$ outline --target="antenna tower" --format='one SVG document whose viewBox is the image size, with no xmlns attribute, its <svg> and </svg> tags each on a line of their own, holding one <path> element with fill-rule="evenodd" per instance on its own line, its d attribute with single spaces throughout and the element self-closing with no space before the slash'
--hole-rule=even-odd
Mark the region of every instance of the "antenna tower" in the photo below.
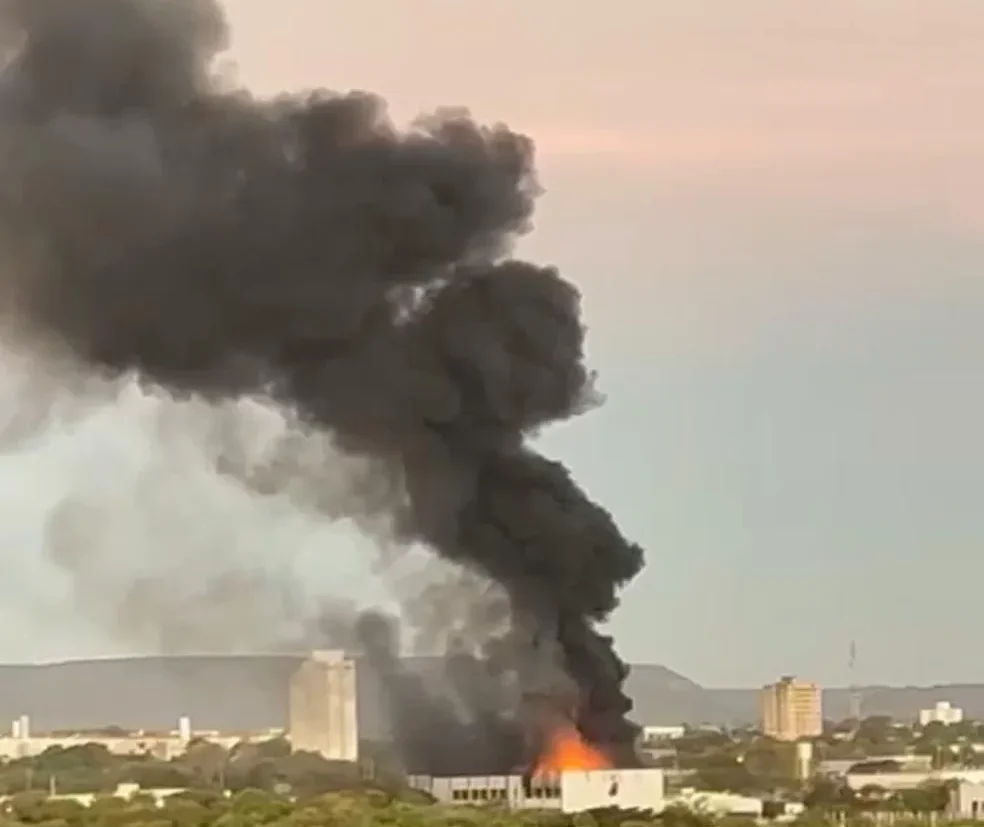
<svg viewBox="0 0 984 827">
<path fill-rule="evenodd" d="M 862 710 L 862 701 L 861 692 L 858 686 L 856 676 L 857 648 L 855 640 L 852 639 L 850 644 L 848 666 L 850 678 L 849 700 L 850 704 L 850 718 L 854 721 L 856 726 L 860 723 Z"/>
</svg>

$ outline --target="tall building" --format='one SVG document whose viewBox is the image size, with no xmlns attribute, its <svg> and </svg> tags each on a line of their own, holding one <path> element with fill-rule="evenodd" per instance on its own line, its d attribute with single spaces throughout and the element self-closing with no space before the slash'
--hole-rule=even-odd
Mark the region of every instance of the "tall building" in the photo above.
<svg viewBox="0 0 984 827">
<path fill-rule="evenodd" d="M 291 678 L 289 689 L 288 735 L 294 750 L 316 752 L 330 760 L 354 762 L 358 760 L 358 735 L 355 662 L 340 651 L 316 651 L 300 665 Z"/>
<path fill-rule="evenodd" d="M 948 701 L 939 701 L 932 708 L 919 710 L 919 724 L 924 727 L 931 723 L 940 723 L 946 725 L 957 724 L 963 722 L 963 711 L 961 708 L 952 706 Z"/>
<path fill-rule="evenodd" d="M 792 741 L 820 736 L 823 730 L 822 695 L 820 687 L 814 683 L 799 681 L 791 676 L 785 676 L 776 683 L 763 687 L 760 693 L 760 711 L 761 727 L 764 734 L 777 740 Z"/>
</svg>

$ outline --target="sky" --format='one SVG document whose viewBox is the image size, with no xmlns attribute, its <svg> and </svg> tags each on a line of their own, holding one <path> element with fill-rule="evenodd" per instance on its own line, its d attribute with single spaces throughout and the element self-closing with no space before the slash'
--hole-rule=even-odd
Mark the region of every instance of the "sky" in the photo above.
<svg viewBox="0 0 984 827">
<path fill-rule="evenodd" d="M 533 136 L 545 191 L 524 255 L 557 265 L 583 292 L 591 358 L 607 400 L 602 408 L 544 434 L 542 447 L 570 464 L 588 489 L 647 550 L 648 567 L 627 591 L 610 627 L 624 656 L 632 662 L 661 663 L 707 686 L 752 686 L 791 672 L 831 685 L 848 683 L 850 641 L 856 640 L 858 682 L 912 684 L 984 680 L 977 635 L 984 621 L 984 514 L 978 506 L 984 487 L 984 277 L 984 52 L 984 6 L 977 0 L 832 0 L 822 3 L 619 0 L 606 4 L 506 0 L 480 7 L 451 0 L 378 0 L 328 5 L 309 0 L 226 0 L 233 33 L 229 70 L 258 93 L 320 87 L 373 90 L 387 98 L 397 121 L 450 104 Z M 51 426 L 0 458 L 0 548 L 15 565 L 0 585 L 0 660 L 36 660 L 131 650 L 93 621 L 94 584 L 64 588 L 58 562 L 40 548 L 59 501 L 97 487 L 119 507 L 158 459 L 147 446 L 160 421 L 155 404 L 132 394 L 74 425 L 56 415 Z M 232 559 L 260 559 L 267 544 L 299 548 L 284 567 L 309 587 L 349 595 L 377 588 L 362 562 L 368 541 L 316 526 L 296 514 L 258 512 L 248 524 L 231 527 L 215 519 L 216 509 L 240 507 L 199 477 L 194 460 L 171 457 L 165 510 L 173 578 L 193 562 L 174 551 L 186 530 Z M 128 544 L 152 531 L 144 525 L 112 535 L 101 571 L 128 566 Z M 21 382 L 46 383 L 15 365 L 2 389 L 14 407 Z M 75 410 L 56 394 L 55 411 Z"/>
</svg>

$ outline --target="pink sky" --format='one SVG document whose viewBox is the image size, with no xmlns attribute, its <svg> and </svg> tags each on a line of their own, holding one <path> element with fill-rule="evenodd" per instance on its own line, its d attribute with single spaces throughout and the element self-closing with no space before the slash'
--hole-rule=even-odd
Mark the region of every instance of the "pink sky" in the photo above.
<svg viewBox="0 0 984 827">
<path fill-rule="evenodd" d="M 545 435 L 547 451 L 569 462 L 580 480 L 648 550 L 653 563 L 628 594 L 614 626 L 629 659 L 660 661 L 708 684 L 751 686 L 790 671 L 828 683 L 844 682 L 848 641 L 859 640 L 862 682 L 980 680 L 984 528 L 978 493 L 984 489 L 984 389 L 980 361 L 984 346 L 984 0 L 500 0 L 483 4 L 461 0 L 225 0 L 233 28 L 233 57 L 246 84 L 264 94 L 318 87 L 373 90 L 387 98 L 400 122 L 443 105 L 467 105 L 483 120 L 506 122 L 536 139 L 546 193 L 522 251 L 559 267 L 583 292 L 591 362 L 610 401 L 599 412 Z M 34 454 L 0 466 L 11 507 L 0 530 L 0 546 L 41 560 L 39 529 L 68 489 L 89 492 L 91 478 L 119 486 L 121 502 L 132 503 L 145 454 L 160 444 L 135 413 L 110 411 L 85 438 L 45 441 Z M 262 514 L 250 503 L 248 520 L 215 520 L 229 499 L 198 492 L 196 475 L 164 492 L 179 516 L 169 547 L 201 548 L 199 537 L 217 537 L 222 551 L 301 547 L 292 523 L 259 530 Z M 322 534 L 317 519 L 307 573 L 330 594 L 344 574 Z M 34 619 L 10 615 L 4 657 L 37 657 Z M 0 604 L 5 611 L 58 582 L 41 573 L 30 583 L 12 578 Z M 71 616 L 52 629 L 52 645 L 69 645 L 81 625 Z M 161 541 L 158 521 L 129 538 L 119 549 Z M 946 572 L 946 588 L 926 589 L 927 572 Z M 226 541 L 214 528 L 228 524 L 236 533 Z"/>
<path fill-rule="evenodd" d="M 589 324 L 606 328 L 595 341 L 633 346 L 630 321 L 646 319 L 653 352 L 721 353 L 753 346 L 775 318 L 795 305 L 816 306 L 816 318 L 875 306 L 898 296 L 907 301 L 966 289 L 963 272 L 914 277 L 888 261 L 875 261 L 859 276 L 857 263 L 872 248 L 926 233 L 955 237 L 959 246 L 984 230 L 982 147 L 984 143 L 984 2 L 974 0 L 830 0 L 821 4 L 750 0 L 731 4 L 706 0 L 617 0 L 608 4 L 510 0 L 478 6 L 456 0 L 375 0 L 327 5 L 311 0 L 225 0 L 233 31 L 232 57 L 245 84 L 262 93 L 319 87 L 372 90 L 386 97 L 398 122 L 441 106 L 468 106 L 481 120 L 503 121 L 535 138 L 546 194 L 525 252 L 556 264 L 584 291 Z"/>
<path fill-rule="evenodd" d="M 276 6 L 244 0 L 226 0 L 243 79 L 262 90 L 316 86 L 368 88 L 386 96 L 400 120 L 434 106 L 467 104 L 482 118 L 504 121 L 535 136 L 546 174 L 558 166 L 631 163 L 639 174 L 692 182 L 695 186 L 753 191 L 767 198 L 816 198 L 877 204 L 885 202 L 976 228 L 984 226 L 980 195 L 984 175 L 978 151 L 984 140 L 984 5 L 976 0 L 834 0 L 820 4 L 744 0 L 739 4 L 621 0 L 605 5 L 544 0 L 533 3 L 510 0 L 480 6 L 448 0 L 378 0 L 326 7 L 312 0 L 279 0 Z"/>
</svg>

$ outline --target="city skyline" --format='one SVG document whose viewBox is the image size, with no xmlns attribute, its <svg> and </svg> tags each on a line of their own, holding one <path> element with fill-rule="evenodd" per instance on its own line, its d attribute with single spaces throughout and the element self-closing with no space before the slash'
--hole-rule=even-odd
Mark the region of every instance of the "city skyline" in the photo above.
<svg viewBox="0 0 984 827">
<path fill-rule="evenodd" d="M 229 0 L 234 56 L 243 81 L 264 93 L 305 87 L 366 88 L 385 95 L 399 120 L 444 105 L 471 105 L 478 116 L 529 132 L 538 145 L 545 195 L 523 253 L 558 266 L 583 291 L 591 361 L 608 402 L 599 410 L 544 433 L 539 444 L 571 465 L 581 482 L 647 550 L 648 567 L 628 591 L 610 626 L 626 661 L 663 664 L 702 685 L 757 687 L 789 672 L 832 686 L 984 681 L 976 650 L 984 527 L 975 490 L 984 490 L 984 381 L 978 364 L 984 341 L 984 223 L 977 176 L 984 141 L 983 56 L 984 6 L 959 0 L 927 5 L 887 0 L 796 8 L 752 0 L 739 13 L 701 2 L 667 5 L 624 0 L 622 15 L 545 0 L 534 7 L 511 0 L 488 7 L 476 26 L 460 7 L 438 0 L 384 7 L 381 0 L 319 12 L 299 0 L 281 0 L 276 14 L 246 0 Z M 148 649 L 156 631 L 134 623 L 120 635 L 107 632 L 114 606 L 103 605 L 115 572 L 179 579 L 249 564 L 228 588 L 265 598 L 279 590 L 255 582 L 265 567 L 293 570 L 306 591 L 367 603 L 392 601 L 391 581 L 379 582 L 370 540 L 275 505 L 248 504 L 209 478 L 191 449 L 209 436 L 196 431 L 161 460 L 161 424 L 150 403 L 130 395 L 72 429 L 59 423 L 0 458 L 0 545 L 11 568 L 0 589 L 0 663 Z M 93 489 L 127 516 L 108 532 L 105 557 L 91 562 L 94 580 L 66 578 L 66 561 L 41 551 L 57 503 L 91 496 Z M 217 641 L 234 621 L 263 628 L 278 605 L 201 620 Z M 8 409 L 45 395 L 26 388 L 16 364 L 0 393 Z M 140 598 L 203 612 L 202 601 L 151 591 Z M 136 543 L 160 552 L 156 562 L 127 560 Z M 169 646 L 183 633 L 177 624 L 158 637 Z M 138 494 L 152 513 L 146 519 L 130 507 Z M 859 649 L 854 677 L 848 667 L 850 641 Z M 205 562 L 200 551 L 222 547 Z"/>
</svg>

